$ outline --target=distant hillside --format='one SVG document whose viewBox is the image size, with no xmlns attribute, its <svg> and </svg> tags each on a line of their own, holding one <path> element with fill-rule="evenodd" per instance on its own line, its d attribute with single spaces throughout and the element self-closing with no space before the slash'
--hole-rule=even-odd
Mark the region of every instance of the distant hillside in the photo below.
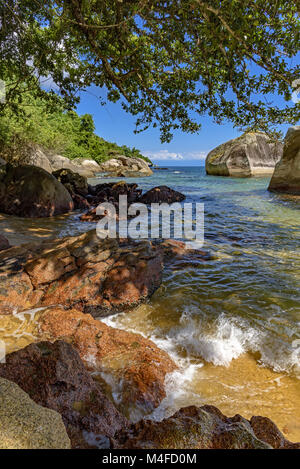
<svg viewBox="0 0 300 469">
<path fill-rule="evenodd" d="M 79 115 L 74 111 L 65 111 L 62 106 L 55 106 L 55 109 L 50 109 L 46 102 L 27 93 L 21 97 L 22 103 L 16 106 L 16 113 L 8 109 L 0 119 L 0 156 L 9 161 L 15 161 L 22 162 L 22 155 L 27 144 L 37 144 L 47 149 L 72 159 L 80 157 L 93 159 L 99 163 L 103 162 L 113 157 L 117 154 L 122 154 L 129 157 L 139 157 L 151 163 L 149 159 L 141 154 L 139 150 L 125 146 L 119 146 L 114 143 L 106 141 L 94 133 L 95 129 L 93 118 L 90 114 Z"/>
</svg>

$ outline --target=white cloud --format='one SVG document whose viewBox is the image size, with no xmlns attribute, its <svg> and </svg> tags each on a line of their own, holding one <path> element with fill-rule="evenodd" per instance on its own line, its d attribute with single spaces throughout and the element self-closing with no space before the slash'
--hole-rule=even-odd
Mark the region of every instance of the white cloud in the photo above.
<svg viewBox="0 0 300 469">
<path fill-rule="evenodd" d="M 148 157 L 152 160 L 182 160 L 184 159 L 182 155 L 178 153 L 172 152 L 167 151 L 169 150 L 161 150 L 155 152 L 147 151 L 143 152 L 144 155 Z"/>
<path fill-rule="evenodd" d="M 148 157 L 153 161 L 158 160 L 170 160 L 174 161 L 179 160 L 204 160 L 206 157 L 207 152 L 195 152 L 197 151 L 191 152 L 183 152 L 179 153 L 171 152 L 167 150 L 160 150 L 158 151 L 144 151 L 143 154 Z"/>
</svg>

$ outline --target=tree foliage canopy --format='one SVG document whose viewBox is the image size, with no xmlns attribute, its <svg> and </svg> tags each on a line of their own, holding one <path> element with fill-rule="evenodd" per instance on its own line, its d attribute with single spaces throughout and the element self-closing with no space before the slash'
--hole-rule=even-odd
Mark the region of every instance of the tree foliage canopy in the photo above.
<svg viewBox="0 0 300 469">
<path fill-rule="evenodd" d="M 297 58 L 300 40 L 299 2 L 288 0 L 118 0 L 2 0 L 0 8 L 1 19 L 0 78 L 10 77 L 13 83 L 7 91 L 7 100 L 0 107 L 10 106 L 17 112 L 24 82 L 38 96 L 45 95 L 49 103 L 55 103 L 56 92 L 46 93 L 40 82 L 50 77 L 59 89 L 67 107 L 71 107 L 76 103 L 78 91 L 93 85 L 107 89 L 107 99 L 113 101 L 121 99 L 123 108 L 137 117 L 137 132 L 151 125 L 160 127 L 162 141 L 170 141 L 174 129 L 192 132 L 199 131 L 202 114 L 210 114 L 218 124 L 228 119 L 237 127 L 267 131 L 281 123 L 295 123 L 299 118 L 300 105 L 292 102 L 293 82 L 300 77 L 300 68 Z M 281 96 L 280 104 L 275 105 L 270 99 L 271 94 Z"/>
</svg>

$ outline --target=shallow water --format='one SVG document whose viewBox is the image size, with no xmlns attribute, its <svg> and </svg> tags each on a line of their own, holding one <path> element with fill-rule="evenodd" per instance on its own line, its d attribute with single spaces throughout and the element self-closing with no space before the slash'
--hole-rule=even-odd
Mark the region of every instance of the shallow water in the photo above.
<svg viewBox="0 0 300 469">
<path fill-rule="evenodd" d="M 112 317 L 106 321 L 116 326 L 140 332 L 152 339 L 171 354 L 181 366 L 180 372 L 170 377 L 168 383 L 168 396 L 152 417 L 161 418 L 183 405 L 208 403 L 216 405 L 229 416 L 238 413 L 247 417 L 256 414 L 269 416 L 292 441 L 300 440 L 300 329 L 300 256 L 299 247 L 300 229 L 299 202 L 292 198 L 275 195 L 267 191 L 268 178 L 238 179 L 206 176 L 203 168 L 187 168 L 179 167 L 157 172 L 152 177 L 134 180 L 144 189 L 163 184 L 187 194 L 187 202 L 201 202 L 205 204 L 205 249 L 210 251 L 213 259 L 201 263 L 193 262 L 171 266 L 165 270 L 163 284 L 148 303 L 129 313 Z M 47 237 L 51 235 L 62 236 L 91 229 L 95 225 L 78 222 L 78 214 L 49 220 L 17 220 L 11 217 L 1 217 L 0 231 L 4 232 L 13 244 Z M 11 346 L 23 336 L 19 330 L 18 340 L 10 332 Z"/>
</svg>

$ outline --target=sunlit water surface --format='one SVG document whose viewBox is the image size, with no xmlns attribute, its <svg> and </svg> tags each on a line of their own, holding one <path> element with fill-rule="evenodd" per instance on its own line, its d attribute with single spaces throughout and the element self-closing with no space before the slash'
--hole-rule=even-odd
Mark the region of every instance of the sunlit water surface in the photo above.
<svg viewBox="0 0 300 469">
<path fill-rule="evenodd" d="M 157 185 L 167 185 L 187 195 L 187 202 L 201 202 L 205 204 L 205 249 L 211 252 L 211 260 L 203 262 L 176 263 L 165 269 L 163 283 L 149 303 L 127 313 L 108 318 L 106 322 L 115 326 L 139 332 L 150 338 L 170 353 L 180 366 L 180 371 L 167 378 L 168 396 L 151 417 L 159 419 L 186 405 L 210 403 L 216 405 L 228 416 L 239 413 L 247 418 L 255 414 L 269 416 L 291 441 L 300 441 L 300 329 L 300 255 L 299 246 L 300 230 L 299 201 L 293 198 L 278 196 L 267 191 L 268 178 L 238 179 L 206 176 L 203 167 L 180 167 L 156 171 L 153 177 L 127 180 L 138 183 L 144 190 Z M 51 219 L 29 220 L 0 216 L 0 230 L 10 239 L 12 244 L 43 239 L 53 235 L 60 236 L 76 234 L 94 228 L 93 223 L 80 223 L 78 213 Z M 16 315 L 12 318 L 0 317 L 0 337 L 5 339 L 9 350 L 15 350 L 34 340 L 35 332 L 34 314 Z M 99 178 L 90 182 L 99 184 Z"/>
</svg>

